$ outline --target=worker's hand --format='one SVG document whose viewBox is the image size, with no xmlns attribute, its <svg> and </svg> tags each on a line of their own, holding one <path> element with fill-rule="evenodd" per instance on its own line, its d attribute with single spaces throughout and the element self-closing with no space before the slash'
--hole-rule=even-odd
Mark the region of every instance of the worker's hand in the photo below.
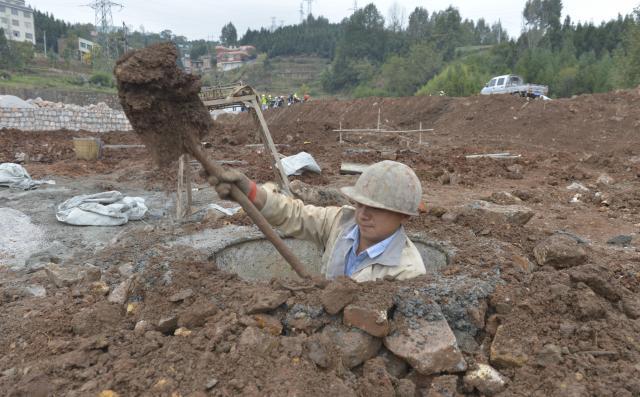
<svg viewBox="0 0 640 397">
<path fill-rule="evenodd" d="M 252 181 L 241 172 L 233 170 L 228 170 L 218 176 L 208 175 L 204 170 L 204 176 L 210 184 L 214 187 L 220 198 L 226 199 L 230 198 L 231 186 L 234 183 L 245 195 L 249 195 L 252 185 Z"/>
</svg>

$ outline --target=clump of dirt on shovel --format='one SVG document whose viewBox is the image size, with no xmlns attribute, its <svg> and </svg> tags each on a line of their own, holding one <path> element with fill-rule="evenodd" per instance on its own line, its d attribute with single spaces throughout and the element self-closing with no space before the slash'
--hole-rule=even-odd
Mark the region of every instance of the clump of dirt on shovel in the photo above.
<svg viewBox="0 0 640 397">
<path fill-rule="evenodd" d="M 167 168 L 184 153 L 188 152 L 188 142 L 199 142 L 206 133 L 213 129 L 213 123 L 209 113 L 202 103 L 198 95 L 201 85 L 198 77 L 184 73 L 177 65 L 178 50 L 173 43 L 159 43 L 146 48 L 129 52 L 116 62 L 115 71 L 120 102 L 135 132 L 139 135 L 159 166 Z"/>
</svg>

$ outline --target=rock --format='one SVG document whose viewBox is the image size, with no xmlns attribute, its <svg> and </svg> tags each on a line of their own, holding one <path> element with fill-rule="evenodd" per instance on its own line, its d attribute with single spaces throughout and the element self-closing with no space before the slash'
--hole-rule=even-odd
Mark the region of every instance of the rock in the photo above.
<svg viewBox="0 0 640 397">
<path fill-rule="evenodd" d="M 536 260 L 540 266 L 550 265 L 557 269 L 572 267 L 584 264 L 586 262 L 587 256 L 585 249 L 572 238 L 566 235 L 560 234 L 554 234 L 537 245 L 533 250 Z"/>
<path fill-rule="evenodd" d="M 187 328 L 183 327 L 178 327 L 174 332 L 174 336 L 188 337 L 189 336 L 192 334 L 192 331 Z"/>
<path fill-rule="evenodd" d="M 538 366 L 545 367 L 558 364 L 562 362 L 562 350 L 559 346 L 552 344 L 547 344 L 539 351 L 536 357 L 536 363 Z"/>
<path fill-rule="evenodd" d="M 365 362 L 363 369 L 363 376 L 360 381 L 360 386 L 359 390 L 361 395 L 375 397 L 395 397 L 396 393 L 391 379 L 385 368 L 384 361 L 380 358 L 374 358 Z"/>
<path fill-rule="evenodd" d="M 282 349 L 289 357 L 298 357 L 302 356 L 304 343 L 307 338 L 305 335 L 299 335 L 295 336 L 281 337 L 280 342 Z"/>
<path fill-rule="evenodd" d="M 416 386 L 413 382 L 408 379 L 399 379 L 395 387 L 395 397 L 415 397 L 416 393 Z"/>
<path fill-rule="evenodd" d="M 573 294 L 572 301 L 575 311 L 576 316 L 580 319 L 586 321 L 599 319 L 606 317 L 606 308 L 601 301 L 601 298 L 591 289 L 583 285 L 585 288 L 580 289 Z"/>
<path fill-rule="evenodd" d="M 84 273 L 83 280 L 87 282 L 99 282 L 102 276 L 102 272 L 100 268 L 91 264 L 87 263 L 85 264 L 84 264 L 82 269 Z"/>
<path fill-rule="evenodd" d="M 521 199 L 508 192 L 503 191 L 501 192 L 496 192 L 492 193 L 490 197 L 485 201 L 489 201 L 495 204 L 502 205 L 514 205 L 522 203 Z"/>
<path fill-rule="evenodd" d="M 398 379 L 403 378 L 407 375 L 409 368 L 408 364 L 403 360 L 392 353 L 387 349 L 383 347 L 379 355 L 385 363 L 386 369 L 389 374 Z"/>
<path fill-rule="evenodd" d="M 129 263 L 125 263 L 118 266 L 118 270 L 119 274 L 123 277 L 128 278 L 132 276 L 134 271 L 134 268 L 132 263 L 128 262 Z"/>
<path fill-rule="evenodd" d="M 55 284 L 58 288 L 69 287 L 80 282 L 83 278 L 83 274 L 77 268 L 73 268 L 69 266 L 64 266 L 53 263 L 49 263 L 45 268 L 46 273 L 51 282 Z"/>
<path fill-rule="evenodd" d="M 464 218 L 477 218 L 484 223 L 492 223 L 496 225 L 501 225 L 508 224 L 521 226 L 525 224 L 534 216 L 534 212 L 527 207 L 520 205 L 498 205 L 486 201 L 478 200 L 464 206 L 461 210 L 461 216 Z"/>
<path fill-rule="evenodd" d="M 172 334 L 178 327 L 178 319 L 177 315 L 170 315 L 161 318 L 158 322 L 156 328 L 157 331 L 166 334 Z"/>
<path fill-rule="evenodd" d="M 497 329 L 490 349 L 490 359 L 491 363 L 499 367 L 506 368 L 519 367 L 523 365 L 528 361 L 528 357 L 522 350 L 518 341 L 511 337 L 503 325 L 499 325 Z"/>
<path fill-rule="evenodd" d="M 445 375 L 443 376 L 439 376 L 434 378 L 426 395 L 426 397 L 455 397 L 458 395 L 457 391 L 457 387 L 458 377 L 454 375 Z"/>
<path fill-rule="evenodd" d="M 590 190 L 582 184 L 578 182 L 573 182 L 569 186 L 568 185 L 566 189 L 572 191 L 578 191 L 587 192 Z"/>
<path fill-rule="evenodd" d="M 423 318 L 407 318 L 403 315 L 396 313 L 396 330 L 384 339 L 384 345 L 394 354 L 404 359 L 417 371 L 421 374 L 426 375 L 443 372 L 460 372 L 466 370 L 466 363 L 458 347 L 456 339 L 446 320 L 429 321 Z"/>
<path fill-rule="evenodd" d="M 179 302 L 180 302 L 187 299 L 193 295 L 193 290 L 189 288 L 188 289 L 184 289 L 172 295 L 168 298 L 169 301 L 174 303 Z"/>
<path fill-rule="evenodd" d="M 24 292 L 29 295 L 36 297 L 45 297 L 46 295 L 46 290 L 42 285 L 36 284 L 31 284 L 33 285 L 29 285 L 24 288 Z"/>
<path fill-rule="evenodd" d="M 110 293 L 109 292 L 110 290 L 107 284 L 103 282 L 99 281 L 98 282 L 94 282 L 90 284 L 89 289 L 89 291 L 93 294 L 101 296 L 105 296 Z"/>
<path fill-rule="evenodd" d="M 142 321 L 138 321 L 134 327 L 134 333 L 139 336 L 145 335 L 144 334 L 148 331 L 149 331 L 153 329 L 153 327 L 149 322 L 145 320 L 140 320 Z"/>
<path fill-rule="evenodd" d="M 253 318 L 257 325 L 257 327 L 266 331 L 270 334 L 276 336 L 281 335 L 283 330 L 283 326 L 281 322 L 277 317 L 265 314 L 257 314 L 253 316 Z"/>
<path fill-rule="evenodd" d="M 387 316 L 387 312 L 393 302 L 389 302 L 388 307 L 384 308 L 360 304 L 351 304 L 345 307 L 343 314 L 343 321 L 345 325 L 358 328 L 376 337 L 384 337 L 390 333 L 390 323 Z"/>
<path fill-rule="evenodd" d="M 612 302 L 618 302 L 621 298 L 621 286 L 616 286 L 604 279 L 601 275 L 606 273 L 607 269 L 601 266 L 588 266 L 590 265 L 572 269 L 569 273 L 571 281 L 578 283 L 579 282 L 583 282 L 599 295 Z"/>
<path fill-rule="evenodd" d="M 610 185 L 614 183 L 615 182 L 613 178 L 606 174 L 602 174 L 597 178 L 596 183 L 599 185 Z"/>
<path fill-rule="evenodd" d="M 326 335 L 320 334 L 314 334 L 306 340 L 304 344 L 304 350 L 307 357 L 318 366 L 322 368 L 331 368 L 334 364 L 331 346 L 331 342 Z"/>
<path fill-rule="evenodd" d="M 636 319 L 640 318 L 640 299 L 636 296 L 630 295 L 622 298 L 622 305 L 624 313 L 631 319 Z"/>
<path fill-rule="evenodd" d="M 459 213 L 458 213 L 455 211 L 448 211 L 442 215 L 441 218 L 444 222 L 449 223 L 453 223 L 457 221 L 459 217 Z"/>
<path fill-rule="evenodd" d="M 132 282 L 131 278 L 122 282 L 112 290 L 107 299 L 109 302 L 118 304 L 122 305 L 127 302 L 129 292 L 131 287 Z"/>
<path fill-rule="evenodd" d="M 630 245 L 633 239 L 633 237 L 628 235 L 619 235 L 612 238 L 607 241 L 607 244 L 619 246 L 626 247 Z"/>
<path fill-rule="evenodd" d="M 197 301 L 178 315 L 178 327 L 194 328 L 203 326 L 206 322 L 207 319 L 217 313 L 218 309 L 212 302 L 206 301 Z"/>
<path fill-rule="evenodd" d="M 208 391 L 209 390 L 215 387 L 219 382 L 216 378 L 210 378 L 205 385 L 205 387 Z"/>
<path fill-rule="evenodd" d="M 349 278 L 345 277 L 339 277 L 327 285 L 323 291 L 320 297 L 323 306 L 326 312 L 332 315 L 339 313 L 343 308 L 354 300 L 358 292 L 357 284 Z"/>
<path fill-rule="evenodd" d="M 349 369 L 359 365 L 368 360 L 376 356 L 382 345 L 381 340 L 373 337 L 368 334 L 356 329 L 348 330 L 332 326 L 328 326 L 324 328 L 323 333 L 327 335 L 328 339 L 334 343 L 341 360 L 344 366 Z"/>
<path fill-rule="evenodd" d="M 248 314 L 262 313 L 272 311 L 287 301 L 291 294 L 289 291 L 282 291 L 264 290 L 254 295 L 248 305 Z"/>
<path fill-rule="evenodd" d="M 268 354 L 278 347 L 279 343 L 278 339 L 264 331 L 254 327 L 247 327 L 240 336 L 238 344 L 241 347 L 247 348 L 259 354 L 264 355 Z"/>
<path fill-rule="evenodd" d="M 504 390 L 508 379 L 502 375 L 491 366 L 484 364 L 478 364 L 476 369 L 467 372 L 463 379 L 466 391 L 471 392 L 475 389 L 483 395 L 492 396 L 499 393 Z"/>
</svg>

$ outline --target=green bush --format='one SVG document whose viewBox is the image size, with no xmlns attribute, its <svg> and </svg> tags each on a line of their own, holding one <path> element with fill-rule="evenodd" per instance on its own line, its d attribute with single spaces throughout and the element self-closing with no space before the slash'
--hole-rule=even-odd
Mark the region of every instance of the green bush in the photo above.
<svg viewBox="0 0 640 397">
<path fill-rule="evenodd" d="M 100 87 L 112 87 L 114 86 L 113 77 L 109 74 L 101 72 L 97 72 L 99 73 L 94 73 L 89 79 L 89 83 Z"/>
<path fill-rule="evenodd" d="M 70 84 L 73 85 L 81 86 L 87 83 L 87 78 L 82 75 L 77 74 L 79 75 L 74 75 L 66 77 L 65 81 Z"/>
</svg>

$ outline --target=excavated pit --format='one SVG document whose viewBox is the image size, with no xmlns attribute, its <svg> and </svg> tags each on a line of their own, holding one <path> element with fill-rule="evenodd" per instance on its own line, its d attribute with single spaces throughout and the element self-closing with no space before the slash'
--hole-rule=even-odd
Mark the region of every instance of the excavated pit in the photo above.
<svg viewBox="0 0 640 397">
<path fill-rule="evenodd" d="M 216 264 L 220 270 L 237 274 L 242 279 L 251 281 L 266 280 L 273 278 L 285 278 L 298 279 L 297 275 L 292 271 L 290 267 L 269 241 L 259 236 L 247 237 L 243 236 L 218 249 L 210 257 Z M 441 243 L 432 241 L 416 236 L 411 236 L 412 240 L 423 258 L 428 273 L 437 273 L 451 262 L 453 252 Z M 312 243 L 301 240 L 286 238 L 285 242 L 311 273 L 321 274 L 321 251 Z"/>
</svg>

